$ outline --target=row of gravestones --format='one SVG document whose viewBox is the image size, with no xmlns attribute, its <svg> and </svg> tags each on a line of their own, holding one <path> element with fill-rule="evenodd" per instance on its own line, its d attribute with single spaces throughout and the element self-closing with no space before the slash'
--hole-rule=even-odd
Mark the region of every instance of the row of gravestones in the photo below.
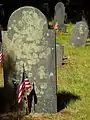
<svg viewBox="0 0 90 120">
<path fill-rule="evenodd" d="M 85 18 L 82 17 L 82 21 L 78 22 L 73 26 L 72 33 L 70 37 L 70 44 L 73 46 L 80 46 L 88 44 L 87 39 L 89 31 L 87 23 L 85 19 Z M 65 24 L 64 24 L 66 12 L 65 14 L 65 7 L 63 3 L 62 2 L 58 2 L 55 7 L 55 11 L 54 20 L 55 23 L 58 23 L 58 27 L 59 31 L 65 32 Z"/>
<path fill-rule="evenodd" d="M 78 22 L 73 26 L 72 33 L 70 39 L 70 44 L 73 46 L 79 46 L 86 45 L 88 35 L 89 31 L 87 23 L 85 19 L 85 18 L 82 17 L 82 21 Z M 56 29 L 57 27 L 59 31 L 65 32 L 65 24 L 64 24 L 66 12 L 65 14 L 65 7 L 63 3 L 62 2 L 58 2 L 55 6 L 55 10 L 54 21 L 56 23 L 59 23 L 57 24 L 56 24 Z M 58 25 L 58 28 L 57 26 Z"/>
</svg>

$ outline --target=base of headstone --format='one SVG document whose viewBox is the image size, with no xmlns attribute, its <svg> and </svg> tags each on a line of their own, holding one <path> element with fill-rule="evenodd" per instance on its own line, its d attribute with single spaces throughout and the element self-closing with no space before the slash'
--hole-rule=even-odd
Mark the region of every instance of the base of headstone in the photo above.
<svg viewBox="0 0 90 120">
<path fill-rule="evenodd" d="M 62 32 L 66 32 L 66 30 L 65 25 L 60 25 L 59 27 L 59 31 Z"/>
<path fill-rule="evenodd" d="M 86 42 L 84 42 L 81 44 L 82 43 L 79 43 L 83 41 L 79 41 L 77 44 L 71 41 L 70 40 L 70 44 L 73 48 L 74 47 L 86 46 Z"/>
<path fill-rule="evenodd" d="M 86 41 L 86 45 L 84 46 L 90 46 L 90 41 Z"/>
</svg>

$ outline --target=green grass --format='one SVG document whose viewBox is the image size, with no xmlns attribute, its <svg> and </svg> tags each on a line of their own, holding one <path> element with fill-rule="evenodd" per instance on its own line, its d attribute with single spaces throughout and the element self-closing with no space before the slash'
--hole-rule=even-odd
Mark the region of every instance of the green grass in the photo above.
<svg viewBox="0 0 90 120">
<path fill-rule="evenodd" d="M 67 26 L 67 33 L 64 34 L 60 33 L 57 32 L 57 43 L 63 44 L 64 46 L 64 55 L 68 58 L 67 60 L 67 64 L 64 65 L 57 68 L 57 84 L 58 92 L 64 91 L 69 92 L 73 94 L 78 95 L 80 96 L 81 100 L 76 100 L 74 103 L 73 101 L 68 104 L 66 109 L 69 111 L 70 110 L 75 112 L 70 112 L 72 113 L 68 116 L 66 116 L 66 118 L 70 117 L 70 119 L 68 120 L 90 120 L 90 51 L 90 46 L 74 47 L 70 46 L 69 43 L 70 36 L 72 29 L 72 25 L 70 24 L 68 25 Z"/>
</svg>

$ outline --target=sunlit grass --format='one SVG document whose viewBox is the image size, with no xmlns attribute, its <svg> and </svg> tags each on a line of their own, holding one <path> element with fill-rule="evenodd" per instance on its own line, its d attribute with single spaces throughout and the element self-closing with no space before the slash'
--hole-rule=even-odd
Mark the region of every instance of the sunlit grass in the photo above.
<svg viewBox="0 0 90 120">
<path fill-rule="evenodd" d="M 69 41 L 72 28 L 71 23 L 70 25 L 66 25 L 68 26 L 67 28 L 69 33 L 66 34 L 68 35 L 62 34 L 57 33 L 57 39 L 58 43 L 59 43 L 64 45 L 64 55 L 68 58 L 67 60 L 67 64 L 64 65 L 57 68 L 57 84 L 58 92 L 63 91 L 67 91 L 71 93 L 76 94 L 80 96 L 81 100 L 77 100 L 76 102 L 70 102 L 67 106 L 68 111 L 70 109 L 77 111 L 77 112 L 71 115 L 71 120 L 90 120 L 90 114 L 89 116 L 90 110 L 90 92 L 90 51 L 90 46 L 74 47 L 73 47 L 69 45 Z M 89 41 L 89 38 L 88 39 Z"/>
</svg>

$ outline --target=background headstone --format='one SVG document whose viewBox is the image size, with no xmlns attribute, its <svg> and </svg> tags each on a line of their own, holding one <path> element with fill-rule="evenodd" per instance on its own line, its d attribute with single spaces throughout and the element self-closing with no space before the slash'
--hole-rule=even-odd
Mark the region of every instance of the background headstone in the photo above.
<svg viewBox="0 0 90 120">
<path fill-rule="evenodd" d="M 55 6 L 55 10 L 54 21 L 55 23 L 58 22 L 59 28 L 60 31 L 65 32 L 65 26 L 64 22 L 65 18 L 65 7 L 63 3 L 62 2 L 58 2 Z"/>
<path fill-rule="evenodd" d="M 86 44 L 87 39 L 89 30 L 88 31 L 88 27 L 86 23 L 87 22 L 81 21 L 79 22 L 78 22 L 73 26 L 72 33 L 70 39 L 70 44 L 74 46 L 81 46 Z"/>
<path fill-rule="evenodd" d="M 63 63 L 64 51 L 64 46 L 60 45 L 61 44 L 56 44 L 56 54 L 57 58 L 56 56 L 57 62 L 57 66 L 60 65 L 64 64 Z"/>
<path fill-rule="evenodd" d="M 0 26 L 2 23 L 4 15 L 4 11 L 3 4 L 0 4 Z"/>
<path fill-rule="evenodd" d="M 84 10 L 82 10 L 82 21 L 86 22 L 86 20 Z"/>
<path fill-rule="evenodd" d="M 48 22 L 51 18 L 51 15 L 49 5 L 48 3 L 44 3 L 42 9 L 42 11 L 47 18 Z"/>
<path fill-rule="evenodd" d="M 3 32 L 3 39 L 5 62 L 5 68 L 7 75 L 6 79 L 8 80 L 8 84 L 12 86 L 11 80 L 16 79 L 16 81 L 21 80 L 21 76 L 20 75 L 22 71 L 23 67 L 23 63 L 24 63 L 25 69 L 28 75 L 28 77 L 32 85 L 34 82 L 35 87 L 35 91 L 37 96 L 37 103 L 35 106 L 35 112 L 44 112 L 49 113 L 56 112 L 57 110 L 57 106 L 56 87 L 56 74 L 55 55 L 55 34 L 52 30 L 48 30 L 48 27 L 46 18 L 42 13 L 41 11 L 36 8 L 28 6 L 26 6 L 20 8 L 14 12 L 12 14 L 9 19 L 8 24 L 8 28 L 6 32 Z"/>
</svg>

